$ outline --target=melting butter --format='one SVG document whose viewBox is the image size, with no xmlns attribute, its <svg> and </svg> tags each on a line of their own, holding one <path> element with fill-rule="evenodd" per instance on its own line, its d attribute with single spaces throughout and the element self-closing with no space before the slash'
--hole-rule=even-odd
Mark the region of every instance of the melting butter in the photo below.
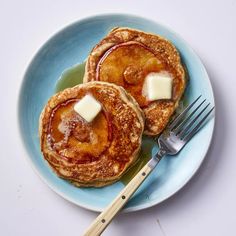
<svg viewBox="0 0 236 236">
<path fill-rule="evenodd" d="M 90 95 L 86 95 L 74 105 L 74 110 L 82 117 L 88 122 L 91 122 L 98 114 L 101 110 L 101 105 L 94 97 Z"/>
<path fill-rule="evenodd" d="M 161 99 L 171 99 L 172 95 L 172 78 L 169 73 L 165 72 L 152 72 L 148 74 L 145 79 L 145 84 L 147 84 L 143 87 L 146 88 L 147 98 L 148 96 L 149 101 L 153 101 Z"/>
</svg>

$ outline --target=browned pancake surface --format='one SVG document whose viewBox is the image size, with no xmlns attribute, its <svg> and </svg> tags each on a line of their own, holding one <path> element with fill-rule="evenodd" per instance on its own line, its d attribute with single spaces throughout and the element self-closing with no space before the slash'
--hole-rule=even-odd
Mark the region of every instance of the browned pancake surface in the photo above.
<svg viewBox="0 0 236 236">
<path fill-rule="evenodd" d="M 60 176 L 70 181 L 79 186 L 103 186 L 112 183 L 120 178 L 127 168 L 136 160 L 141 143 L 141 138 L 144 124 L 141 110 L 140 110 L 135 102 L 122 88 L 115 85 L 102 82 L 92 82 L 67 89 L 53 96 L 48 102 L 43 111 L 40 118 L 40 133 L 41 149 L 45 158 L 56 173 Z M 91 95 L 102 104 L 102 110 L 95 118 L 92 122 L 88 123 L 74 111 L 73 106 L 87 94 Z"/>
<path fill-rule="evenodd" d="M 157 35 L 150 34 L 127 28 L 115 28 L 102 40 L 94 48 L 90 54 L 87 61 L 84 82 L 97 80 L 109 82 L 122 86 L 135 98 L 143 110 L 146 119 L 145 128 L 145 133 L 149 135 L 157 135 L 164 129 L 170 118 L 176 108 L 185 88 L 185 73 L 177 50 L 169 41 Z M 151 72 L 160 72 L 163 71 L 168 72 L 173 78 L 172 100 L 162 100 L 150 102 L 142 93 L 145 77 Z"/>
</svg>

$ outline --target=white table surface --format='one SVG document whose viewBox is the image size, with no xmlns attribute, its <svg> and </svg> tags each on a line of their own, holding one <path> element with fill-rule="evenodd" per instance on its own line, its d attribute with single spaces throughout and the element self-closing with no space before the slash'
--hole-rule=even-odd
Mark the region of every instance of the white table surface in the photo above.
<svg viewBox="0 0 236 236">
<path fill-rule="evenodd" d="M 136 236 L 146 235 L 151 236 L 197 236 L 202 235 L 227 236 L 236 235 L 236 144 L 235 139 L 236 107 L 235 103 L 236 97 L 236 1 L 232 0 L 216 1 L 189 1 L 171 0 L 153 1 L 146 0 L 142 1 L 107 1 L 103 0 L 85 1 L 72 0 L 58 1 L 41 0 L 37 1 L 18 0 L 0 0 L 0 55 L 1 81 L 0 94 L 1 98 L 0 129 L 1 160 L 0 167 L 0 235 L 4 236 L 13 235 L 55 235 L 59 236 L 70 235 L 80 235 L 98 214 L 78 207 L 66 201 L 49 189 L 34 172 L 25 157 L 26 153 L 21 143 L 17 125 L 17 101 L 23 74 L 32 57 L 41 45 L 53 34 L 65 26 L 81 18 L 95 14 L 115 12 L 136 14 L 150 18 L 170 27 L 181 35 L 192 46 L 202 59 L 210 76 L 215 95 L 217 109 L 216 114 L 216 124 L 214 138 L 206 159 L 196 176 L 176 195 L 162 204 L 143 211 L 127 214 L 119 214 L 105 232 L 104 235 L 119 236 L 123 235 Z"/>
</svg>

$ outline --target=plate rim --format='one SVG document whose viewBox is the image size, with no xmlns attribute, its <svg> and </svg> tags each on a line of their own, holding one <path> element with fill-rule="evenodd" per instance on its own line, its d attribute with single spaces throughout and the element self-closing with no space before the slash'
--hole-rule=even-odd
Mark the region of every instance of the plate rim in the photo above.
<svg viewBox="0 0 236 236">
<path fill-rule="evenodd" d="M 44 47 L 65 30 L 70 27 L 74 26 L 77 24 L 92 20 L 96 18 L 111 17 L 121 17 L 134 18 L 155 24 L 165 29 L 178 38 L 183 42 L 200 63 L 204 72 L 206 75 L 212 95 L 212 99 L 216 110 L 215 101 L 215 97 L 211 81 L 206 69 L 200 57 L 189 44 L 185 39 L 169 27 L 164 24 L 149 18 L 141 16 L 135 14 L 123 13 L 106 13 L 91 15 L 77 20 L 67 24 L 49 36 L 47 40 L 38 48 L 29 61 L 26 65 L 18 91 L 17 112 L 17 120 L 18 132 L 25 154 L 26 152 L 25 158 L 28 162 L 33 170 L 46 185 L 52 190 L 60 196 L 66 200 L 82 208 L 96 212 L 100 212 L 104 210 L 104 208 L 91 206 L 85 203 L 81 203 L 75 200 L 66 194 L 65 194 L 45 177 L 41 173 L 30 157 L 31 155 L 27 147 L 23 137 L 23 130 L 21 126 L 20 110 L 20 106 L 22 98 L 22 93 L 24 86 L 26 82 L 26 76 L 31 66 L 34 61 L 38 56 Z M 215 114 L 211 119 L 213 123 L 208 144 L 203 154 L 202 153 L 203 158 L 201 160 L 198 165 L 196 165 L 191 175 L 182 182 L 179 188 L 170 192 L 167 196 L 156 202 L 155 200 L 140 204 L 140 205 L 128 207 L 121 211 L 125 213 L 146 209 L 162 203 L 170 198 L 180 191 L 195 175 L 204 161 L 211 145 L 215 128 Z"/>
</svg>

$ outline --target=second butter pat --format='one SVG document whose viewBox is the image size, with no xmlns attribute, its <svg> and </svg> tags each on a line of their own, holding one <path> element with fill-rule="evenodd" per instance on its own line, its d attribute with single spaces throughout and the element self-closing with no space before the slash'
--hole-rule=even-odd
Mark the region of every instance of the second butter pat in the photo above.
<svg viewBox="0 0 236 236">
<path fill-rule="evenodd" d="M 146 82 L 145 80 L 146 86 L 146 93 L 149 101 L 152 101 L 162 99 L 171 99 L 172 95 L 172 79 L 170 75 L 166 72 L 159 72 L 161 73 L 151 72 L 153 73 L 149 73 L 146 77 Z"/>
</svg>

